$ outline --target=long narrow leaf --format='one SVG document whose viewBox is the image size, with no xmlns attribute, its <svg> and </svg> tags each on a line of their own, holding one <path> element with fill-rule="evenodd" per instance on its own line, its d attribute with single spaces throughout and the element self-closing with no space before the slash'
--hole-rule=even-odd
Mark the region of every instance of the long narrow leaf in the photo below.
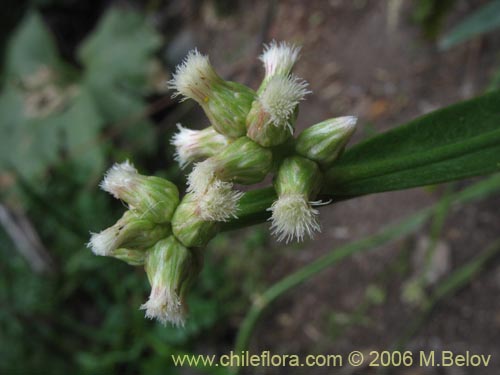
<svg viewBox="0 0 500 375">
<path fill-rule="evenodd" d="M 325 193 L 343 196 L 354 196 L 439 183 L 500 171 L 500 91 L 492 93 L 436 111 L 359 144 L 348 150 L 327 174 L 328 182 Z"/>
<path fill-rule="evenodd" d="M 444 50 L 470 39 L 476 36 L 490 31 L 497 28 L 500 28 L 500 0 L 493 0 L 488 3 L 469 16 L 449 32 L 439 43 L 440 48 Z"/>
</svg>

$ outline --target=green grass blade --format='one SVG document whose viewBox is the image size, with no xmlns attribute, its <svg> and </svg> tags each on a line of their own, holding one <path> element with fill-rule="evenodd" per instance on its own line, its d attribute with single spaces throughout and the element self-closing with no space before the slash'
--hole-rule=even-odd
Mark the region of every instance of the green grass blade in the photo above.
<svg viewBox="0 0 500 375">
<path fill-rule="evenodd" d="M 500 0 L 493 0 L 483 6 L 469 16 L 454 28 L 440 40 L 439 47 L 444 50 L 456 45 L 464 42 L 478 35 L 483 34 L 500 27 Z"/>
<path fill-rule="evenodd" d="M 500 170 L 500 90 L 492 93 L 433 112 L 354 146 L 346 152 L 327 174 L 327 185 L 323 192 L 338 196 L 348 196 L 369 194 L 385 191 L 396 190 L 451 181 L 479 175 L 489 174 Z"/>
</svg>

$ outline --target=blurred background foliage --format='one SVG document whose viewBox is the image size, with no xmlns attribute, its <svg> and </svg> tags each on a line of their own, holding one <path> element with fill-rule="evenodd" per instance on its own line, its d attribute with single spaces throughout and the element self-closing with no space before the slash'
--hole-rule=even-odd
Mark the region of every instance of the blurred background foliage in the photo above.
<svg viewBox="0 0 500 375">
<path fill-rule="evenodd" d="M 0 246 L 0 374 L 48 373 L 53 374 L 83 373 L 156 374 L 179 373 L 170 365 L 170 353 L 230 351 L 235 335 L 234 328 L 248 307 L 248 301 L 265 290 L 266 271 L 280 256 L 280 248 L 271 255 L 267 250 L 269 240 L 266 227 L 258 227 L 238 233 L 239 246 L 234 247 L 234 238 L 222 233 L 211 243 L 201 277 L 189 300 L 191 314 L 185 329 L 176 329 L 147 320 L 138 308 L 148 295 L 149 286 L 142 269 L 130 267 L 115 260 L 93 256 L 85 246 L 89 231 L 97 231 L 114 223 L 121 210 L 120 204 L 97 192 L 96 186 L 104 170 L 115 160 L 133 159 L 143 172 L 158 174 L 180 184 L 184 178 L 172 159 L 172 151 L 168 143 L 176 118 L 185 117 L 191 105 L 173 103 L 165 91 L 172 60 L 177 62 L 183 51 L 166 56 L 167 36 L 179 27 L 174 20 L 170 29 L 154 27 L 154 12 L 163 2 L 80 2 L 69 0 L 39 0 L 4 4 L 1 17 L 0 169 L 1 219 Z M 500 1 L 492 0 L 445 33 L 441 25 L 457 1 L 420 0 L 414 3 L 413 21 L 419 24 L 424 35 L 447 48 L 500 26 Z M 367 287 L 363 303 L 353 313 L 332 312 L 329 317 L 331 335 L 336 338 L 347 326 L 370 324 L 367 310 L 386 301 L 386 291 L 379 285 L 388 282 L 384 279 Z M 236 5 L 226 1 L 205 2 L 223 17 Z M 403 253 L 391 272 L 395 275 L 404 271 L 407 253 Z M 60 24 L 75 24 L 67 35 L 53 34 Z M 500 70 L 491 86 L 500 84 Z M 221 373 L 215 369 L 202 369 L 210 373 Z"/>
<path fill-rule="evenodd" d="M 70 60 L 63 58 L 43 13 L 60 6 L 71 8 L 71 1 L 38 1 L 28 6 L 4 43 L 0 103 L 0 166 L 2 186 L 2 214 L 0 278 L 0 373 L 46 373 L 57 374 L 80 373 L 169 373 L 170 354 L 189 351 L 197 337 L 209 330 L 225 329 L 217 325 L 238 310 L 257 286 L 259 273 L 252 273 L 243 286 L 224 282 L 226 273 L 247 271 L 225 259 L 207 259 L 199 284 L 189 301 L 191 318 L 184 329 L 164 327 L 146 319 L 138 308 L 149 293 L 149 285 L 142 269 L 135 269 L 114 260 L 95 257 L 85 246 L 90 231 L 97 231 L 114 223 L 121 207 L 103 194 L 96 193 L 96 184 L 111 161 L 132 158 L 138 165 L 151 167 L 166 166 L 163 176 L 178 182 L 181 174 L 167 155 L 168 131 L 159 138 L 150 112 L 172 106 L 170 98 L 165 95 L 167 72 L 158 55 L 163 39 L 140 8 L 115 4 L 105 8 L 95 25 L 75 48 Z M 251 252 L 266 240 L 264 232 L 256 231 L 243 241 L 248 244 L 242 251 Z M 19 244 L 16 230 L 27 231 L 37 228 L 34 237 Z M 230 247 L 222 235 L 216 242 L 220 254 Z M 16 247 L 25 248 L 17 254 Z"/>
</svg>

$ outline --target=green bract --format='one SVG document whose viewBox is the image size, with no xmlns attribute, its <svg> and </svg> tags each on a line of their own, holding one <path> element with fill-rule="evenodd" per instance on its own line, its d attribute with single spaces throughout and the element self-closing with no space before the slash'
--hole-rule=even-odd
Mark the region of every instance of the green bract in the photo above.
<svg viewBox="0 0 500 375">
<path fill-rule="evenodd" d="M 144 265 L 147 254 L 147 251 L 143 250 L 131 249 L 123 248 L 119 248 L 112 251 L 111 256 L 133 266 L 137 266 Z"/>
<path fill-rule="evenodd" d="M 285 159 L 282 163 L 275 179 L 274 184 L 278 197 L 293 194 L 303 194 L 308 200 L 314 197 L 319 191 L 322 185 L 322 175 L 317 164 L 315 162 L 299 156 L 293 156 Z"/>
<path fill-rule="evenodd" d="M 196 197 L 192 194 L 187 194 L 182 200 L 175 213 L 172 222 L 172 227 L 173 233 L 176 237 L 184 246 L 191 247 L 203 247 L 218 233 L 218 223 L 213 221 L 209 221 L 201 219 L 198 212 L 198 205 Z"/>
<path fill-rule="evenodd" d="M 255 92 L 246 86 L 233 82 L 224 81 L 214 85 L 212 95 L 203 103 L 201 105 L 215 130 L 224 135 L 230 138 L 237 138 L 246 134 L 246 127 L 245 122 L 247 114 L 255 97 Z"/>
<path fill-rule="evenodd" d="M 346 116 L 327 120 L 312 126 L 304 130 L 297 138 L 295 149 L 298 154 L 317 162 L 324 168 L 330 167 L 341 154 L 345 146 L 351 137 L 355 130 L 356 118 L 351 116 Z"/>
<path fill-rule="evenodd" d="M 89 245 L 96 255 L 112 255 L 115 250 L 119 248 L 138 249 L 145 249 L 155 244 L 159 239 L 163 238 L 171 233 L 170 227 L 162 224 L 157 224 L 132 211 L 126 211 L 120 219 L 111 227 L 106 229 L 101 232 L 92 235 Z"/>
<path fill-rule="evenodd" d="M 217 155 L 210 159 L 214 161 L 215 167 L 215 173 L 216 177 L 223 181 L 233 181 L 237 183 L 250 185 L 262 181 L 270 171 L 272 166 L 272 152 L 262 147 L 245 136 L 236 140 L 227 146 Z"/>
</svg>

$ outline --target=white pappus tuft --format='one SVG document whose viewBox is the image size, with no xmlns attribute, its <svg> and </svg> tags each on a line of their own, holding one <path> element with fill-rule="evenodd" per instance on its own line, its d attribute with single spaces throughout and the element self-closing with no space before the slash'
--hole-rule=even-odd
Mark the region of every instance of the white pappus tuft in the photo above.
<svg viewBox="0 0 500 375">
<path fill-rule="evenodd" d="M 268 210 L 272 212 L 271 220 L 272 222 L 271 228 L 274 235 L 278 236 L 278 241 L 284 241 L 287 243 L 295 239 L 301 242 L 306 234 L 312 238 L 315 232 L 319 232 L 321 229 L 318 220 L 319 211 L 313 208 L 304 196 L 300 194 L 292 194 L 283 196 L 276 200 Z"/>
<path fill-rule="evenodd" d="M 198 197 L 198 205 L 200 218 L 207 221 L 226 221 L 232 218 L 237 218 L 238 203 L 243 193 L 233 189 L 233 184 L 231 183 L 216 180 L 213 184 L 209 186 L 206 192 Z"/>
<path fill-rule="evenodd" d="M 117 247 L 117 241 L 118 235 L 117 231 L 115 227 L 110 227 L 98 233 L 91 233 L 91 237 L 89 243 L 87 243 L 87 247 L 91 249 L 94 254 L 100 256 L 110 256 Z"/>
<path fill-rule="evenodd" d="M 263 108 L 270 115 L 270 120 L 274 126 L 281 127 L 288 127 L 293 134 L 293 128 L 291 125 L 291 119 L 296 107 L 310 91 L 306 89 L 308 85 L 306 81 L 302 80 L 297 77 L 293 76 L 276 76 L 272 77 L 262 93 L 259 94 L 259 100 Z"/>
<path fill-rule="evenodd" d="M 100 185 L 103 190 L 113 195 L 115 198 L 120 199 L 122 192 L 131 188 L 136 180 L 137 175 L 138 177 L 138 172 L 132 164 L 128 160 L 122 163 L 117 163 L 112 166 L 106 173 L 104 178 Z"/>
<path fill-rule="evenodd" d="M 197 195 L 201 195 L 206 193 L 207 189 L 213 184 L 216 179 L 215 174 L 215 163 L 210 159 L 195 164 L 194 168 L 188 176 L 187 184 L 188 182 L 187 192 L 191 192 Z"/>
<path fill-rule="evenodd" d="M 179 95 L 183 96 L 183 100 L 190 98 L 202 103 L 207 98 L 210 91 L 210 86 L 213 81 L 220 79 L 211 65 L 208 56 L 202 54 L 196 49 L 190 51 L 182 63 L 178 65 L 172 79 L 167 83 L 169 89 L 175 90 L 173 97 L 179 96 Z"/>
<path fill-rule="evenodd" d="M 192 158 L 191 156 L 193 151 L 197 146 L 198 138 L 199 131 L 189 129 L 184 127 L 180 124 L 177 124 L 178 132 L 172 137 L 171 143 L 176 149 L 174 157 L 179 164 L 182 169 L 184 168 L 191 162 Z"/>
<path fill-rule="evenodd" d="M 269 45 L 264 45 L 264 51 L 259 58 L 263 63 L 265 70 L 265 78 L 267 79 L 275 75 L 280 75 L 285 76 L 289 75 L 294 65 L 298 59 L 301 48 L 289 43 L 283 42 L 277 43 L 276 41 L 272 41 Z"/>
<path fill-rule="evenodd" d="M 169 322 L 176 326 L 184 326 L 186 311 L 179 296 L 166 285 L 153 285 L 148 301 L 140 306 L 140 309 L 146 310 L 146 317 L 152 319 L 157 319 L 163 324 Z"/>
<path fill-rule="evenodd" d="M 175 159 L 183 169 L 192 162 L 208 157 L 217 152 L 222 147 L 228 143 L 227 138 L 222 135 L 211 128 L 207 128 L 203 130 L 192 130 L 184 127 L 180 124 L 176 124 L 179 131 L 172 137 L 171 144 L 176 147 Z"/>
</svg>

